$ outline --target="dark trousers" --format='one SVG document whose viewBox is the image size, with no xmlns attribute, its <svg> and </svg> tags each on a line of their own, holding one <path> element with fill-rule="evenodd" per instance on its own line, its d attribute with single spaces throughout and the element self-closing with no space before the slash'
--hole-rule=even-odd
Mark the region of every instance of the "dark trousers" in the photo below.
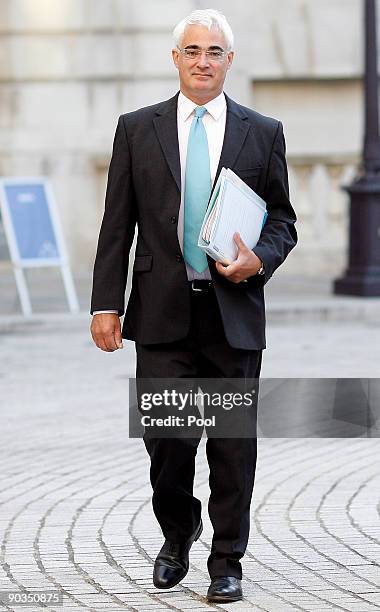
<svg viewBox="0 0 380 612">
<path fill-rule="evenodd" d="M 207 438 L 206 451 L 210 474 L 209 480 L 210 494 L 208 509 L 214 532 L 211 550 L 208 560 L 208 568 L 211 578 L 218 576 L 229 576 L 242 577 L 241 559 L 245 552 L 249 536 L 250 516 L 250 506 L 254 482 L 257 451 L 257 437 L 235 438 Z M 136 345 L 137 361 L 136 378 L 188 378 L 192 377 L 217 378 L 259 378 L 262 352 L 232 348 L 226 340 L 214 290 L 203 293 L 192 292 L 189 287 L 191 294 L 191 326 L 188 336 L 180 341 L 156 345 Z M 144 442 L 151 459 L 150 477 L 153 490 L 152 504 L 154 512 L 166 539 L 177 542 L 185 540 L 193 533 L 201 518 L 201 502 L 192 494 L 195 471 L 195 459 L 200 438 L 151 438 L 144 435 Z"/>
</svg>

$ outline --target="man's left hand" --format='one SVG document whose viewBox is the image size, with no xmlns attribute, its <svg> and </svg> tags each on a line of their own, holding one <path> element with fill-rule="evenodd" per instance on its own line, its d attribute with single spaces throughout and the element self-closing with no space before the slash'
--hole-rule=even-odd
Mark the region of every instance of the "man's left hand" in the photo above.
<svg viewBox="0 0 380 612">
<path fill-rule="evenodd" d="M 233 237 L 235 242 L 238 247 L 238 256 L 236 260 L 229 265 L 225 266 L 220 262 L 216 262 L 216 268 L 219 273 L 233 283 L 239 283 L 256 274 L 259 270 L 262 264 L 260 258 L 251 250 L 247 247 L 241 238 L 239 233 L 235 233 Z"/>
</svg>

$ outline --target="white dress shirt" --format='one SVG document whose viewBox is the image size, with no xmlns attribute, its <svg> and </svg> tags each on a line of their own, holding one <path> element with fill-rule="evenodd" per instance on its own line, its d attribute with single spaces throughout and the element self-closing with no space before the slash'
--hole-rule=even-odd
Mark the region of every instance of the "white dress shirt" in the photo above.
<svg viewBox="0 0 380 612">
<path fill-rule="evenodd" d="M 216 175 L 224 139 L 226 119 L 226 100 L 223 92 L 215 98 L 203 105 L 207 110 L 202 119 L 205 128 L 208 141 L 210 162 L 210 168 L 211 182 L 213 183 Z M 198 105 L 185 96 L 181 91 L 178 96 L 177 111 L 177 122 L 181 175 L 181 196 L 178 220 L 178 237 L 181 249 L 183 254 L 184 216 L 184 200 L 187 147 L 190 129 L 194 116 L 194 110 Z M 185 262 L 188 280 L 199 279 L 212 279 L 208 266 L 203 273 L 199 273 L 193 269 L 190 265 Z M 94 312 L 94 314 L 107 313 L 117 313 L 117 310 L 104 310 Z"/>
</svg>

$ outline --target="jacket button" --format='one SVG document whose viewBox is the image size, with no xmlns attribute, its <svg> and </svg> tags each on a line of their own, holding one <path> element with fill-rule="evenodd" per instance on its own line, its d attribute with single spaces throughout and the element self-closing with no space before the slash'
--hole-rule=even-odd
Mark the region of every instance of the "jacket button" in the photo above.
<svg viewBox="0 0 380 612">
<path fill-rule="evenodd" d="M 177 217 L 175 216 L 171 216 L 170 218 L 170 222 L 173 224 L 175 224 L 177 220 Z"/>
<path fill-rule="evenodd" d="M 181 262 L 183 258 L 182 259 L 182 255 L 178 254 L 176 256 L 176 260 L 177 262 Z"/>
</svg>

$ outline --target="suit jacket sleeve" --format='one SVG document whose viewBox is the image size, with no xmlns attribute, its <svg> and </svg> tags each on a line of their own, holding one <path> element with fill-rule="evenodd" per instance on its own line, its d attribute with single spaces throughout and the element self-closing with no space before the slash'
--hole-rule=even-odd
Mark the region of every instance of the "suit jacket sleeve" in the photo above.
<svg viewBox="0 0 380 612">
<path fill-rule="evenodd" d="M 260 237 L 259 241 L 253 250 L 264 263 L 265 271 L 265 283 L 269 280 L 276 268 L 280 266 L 297 242 L 297 234 L 294 224 L 296 220 L 296 214 L 289 200 L 288 174 L 285 154 L 286 150 L 282 123 L 278 122 L 277 130 L 274 138 L 269 163 L 264 198 L 267 204 L 268 217 Z"/>
<path fill-rule="evenodd" d="M 112 156 L 109 169 L 106 193 L 104 214 L 100 231 L 93 275 L 93 284 L 91 304 L 91 315 L 94 311 L 105 310 L 117 310 L 119 315 L 124 314 L 125 308 L 124 297 L 128 271 L 129 254 L 135 231 L 136 221 L 136 209 L 131 170 L 131 158 L 124 120 L 121 115 L 118 122 L 114 139 Z"/>
</svg>

